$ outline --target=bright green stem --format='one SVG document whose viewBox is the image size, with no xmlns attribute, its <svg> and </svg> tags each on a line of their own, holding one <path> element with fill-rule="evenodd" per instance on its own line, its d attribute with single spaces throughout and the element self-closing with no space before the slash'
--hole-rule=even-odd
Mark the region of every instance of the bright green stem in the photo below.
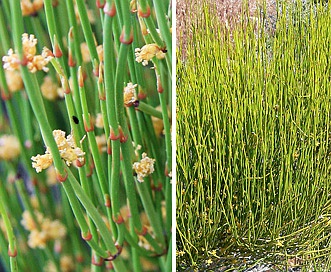
<svg viewBox="0 0 331 272">
<path fill-rule="evenodd" d="M 142 201 L 144 208 L 149 219 L 150 223 L 153 228 L 155 236 L 155 239 L 164 246 L 165 245 L 165 241 L 163 236 L 162 223 L 162 222 L 158 220 L 159 218 L 156 213 L 154 207 L 152 200 L 152 198 L 147 189 L 147 184 L 145 182 L 137 184 L 137 186 L 138 190 L 141 197 L 141 201 Z"/>
<path fill-rule="evenodd" d="M 97 60 L 97 63 L 99 63 L 99 60 L 94 40 L 91 25 L 89 21 L 87 13 L 85 4 L 83 0 L 77 0 L 76 2 L 83 30 L 86 41 L 90 52 L 91 58 L 93 60 Z"/>
<path fill-rule="evenodd" d="M 147 183 L 143 182 L 145 183 L 138 183 L 137 186 L 143 205 L 152 227 L 154 228 L 154 233 L 156 234 L 156 238 L 155 240 L 161 241 L 165 240 L 162 237 L 162 219 L 160 220 L 161 216 L 157 215 L 161 215 L 156 213 L 152 199 L 153 199 L 149 189 L 147 187 Z M 139 132 L 138 122 L 136 116 L 135 117 L 135 112 L 131 107 L 129 110 L 130 119 L 132 123 L 131 129 L 133 136 L 134 142 L 137 144 L 141 144 L 142 142 L 141 136 Z M 157 247 L 153 246 L 154 247 L 157 251 Z M 161 209 L 159 209 L 159 211 L 161 214 Z M 162 252 L 161 248 L 161 252 L 157 252 L 160 254 Z"/>
<path fill-rule="evenodd" d="M 3 186 L 4 182 L 0 179 L 0 213 L 3 219 L 4 224 L 6 232 L 7 232 L 9 246 L 8 253 L 10 253 L 10 262 L 11 270 L 12 272 L 17 271 L 19 271 L 18 268 L 16 256 L 17 253 L 16 240 L 13 230 L 13 228 L 9 219 L 7 211 L 4 200 L 5 198 L 4 194 L 6 194 L 5 190 Z"/>
<path fill-rule="evenodd" d="M 159 2 L 160 1 L 153 0 L 154 7 L 156 14 L 158 24 L 160 29 L 161 35 L 165 41 L 169 55 L 172 56 L 172 36 L 170 32 L 170 29 L 167 22 L 166 11 L 164 10 L 163 3 Z"/>
<path fill-rule="evenodd" d="M 159 111 L 155 109 L 155 108 L 148 104 L 141 101 L 140 100 L 138 108 L 137 109 L 145 113 L 158 118 L 161 119 L 163 118 L 162 114 L 163 113 Z"/>
<path fill-rule="evenodd" d="M 46 16 L 47 23 L 51 41 L 53 47 L 54 49 L 54 35 L 57 37 L 59 37 L 58 32 L 57 34 L 56 22 L 53 11 L 52 0 L 45 0 L 44 3 L 45 12 Z"/>
<path fill-rule="evenodd" d="M 0 31 L 1 43 L 0 54 L 2 54 L 7 53 L 3 51 L 7 51 L 10 47 L 10 41 L 7 29 L 6 28 L 5 20 L 3 12 L 3 10 L 1 7 L 0 12 Z"/>
<path fill-rule="evenodd" d="M 76 193 L 71 185 L 71 184 L 73 184 L 67 181 L 62 183 L 64 189 L 66 193 L 72 209 L 75 216 L 82 232 L 82 234 L 83 238 L 87 238 L 90 234 L 89 228 L 86 221 L 80 205 L 77 199 L 77 197 Z M 94 238 L 90 240 L 88 239 L 86 240 L 89 245 L 101 256 L 105 258 L 109 255 L 96 243 L 96 237 L 91 237 Z M 77 181 L 75 181 L 80 189 L 82 195 L 84 194 L 83 198 L 88 199 L 89 199 L 85 194 L 83 190 L 80 186 Z M 72 171 L 69 171 L 70 175 L 69 174 L 69 179 L 72 183 L 73 182 L 72 179 L 75 179 L 71 172 Z M 93 205 L 92 202 L 91 205 Z"/>
<path fill-rule="evenodd" d="M 109 249 L 111 254 L 117 254 L 117 249 L 115 246 L 110 233 L 107 227 L 101 217 L 98 211 L 95 207 L 91 201 L 85 194 L 81 187 L 71 172 L 69 170 L 68 175 L 69 180 L 71 187 L 65 181 L 63 184 L 66 189 L 73 190 L 71 193 L 75 195 L 79 199 L 81 203 L 84 207 L 89 215 L 91 217 L 98 229 L 102 238 Z M 113 261 L 115 266 L 118 271 L 127 271 L 121 259 L 122 258 L 118 258 Z"/>
<path fill-rule="evenodd" d="M 23 180 L 19 179 L 20 180 L 16 180 L 16 183 L 19 194 L 23 203 L 24 208 L 28 211 L 36 225 L 38 230 L 42 230 L 41 229 L 40 223 L 39 223 L 34 210 L 31 203 L 30 199 L 24 186 L 24 184 Z M 54 257 L 51 253 L 51 251 L 48 243 L 45 249 L 45 251 L 46 255 L 53 261 L 56 266 L 58 272 L 60 271 L 58 262 L 56 262 Z"/>
<path fill-rule="evenodd" d="M 60 49 L 63 53 L 64 49 L 61 36 L 59 35 L 60 33 L 60 29 L 58 29 L 59 25 L 56 22 L 53 10 L 54 9 L 52 5 L 52 0 L 45 0 L 44 3 L 46 17 L 48 29 L 49 31 L 49 36 L 52 44 L 53 50 L 55 50 Z M 61 62 L 63 69 L 64 67 L 64 72 L 67 74 L 66 66 L 64 62 L 64 56 L 60 57 L 59 61 Z"/>
<path fill-rule="evenodd" d="M 126 141 L 121 144 L 121 148 L 123 159 L 122 158 L 123 174 L 124 180 L 131 213 L 134 224 L 139 233 L 143 229 L 140 221 L 138 209 L 137 204 L 136 196 L 134 188 L 134 179 L 132 173 L 131 151 L 132 147 L 132 142 Z M 123 71 L 123 67 L 125 67 L 126 59 L 127 59 L 128 45 L 125 44 L 121 44 L 120 49 L 115 79 L 115 90 L 117 91 L 115 95 L 117 108 L 117 116 L 119 123 L 123 130 L 124 135 L 127 136 L 129 135 L 124 111 L 123 84 L 124 86 Z"/>
<path fill-rule="evenodd" d="M 79 87 L 80 97 L 83 113 L 83 118 L 85 130 L 87 133 L 89 143 L 98 177 L 99 178 L 100 186 L 104 195 L 109 194 L 109 191 L 107 187 L 106 178 L 104 170 L 102 167 L 101 159 L 100 155 L 96 141 L 94 130 L 94 126 L 91 121 L 90 115 L 88 111 L 87 101 L 86 96 L 82 73 L 81 71 L 81 67 L 79 67 L 78 74 Z"/>
<path fill-rule="evenodd" d="M 11 98 L 10 97 L 11 95 L 6 82 L 5 75 L 2 65 L 0 68 L 0 82 L 2 86 L 3 90 L 2 90 L 5 97 L 9 97 L 5 101 L 6 108 L 8 113 L 11 127 L 14 133 L 18 138 L 20 145 L 21 150 L 23 150 L 26 148 L 24 144 L 25 140 L 23 135 L 23 131 L 20 128 L 20 124 L 18 118 L 17 113 L 15 110 L 13 102 Z M 30 174 L 32 169 L 31 164 L 30 158 L 28 156 L 28 152 L 22 152 L 23 161 L 27 168 Z"/>
<path fill-rule="evenodd" d="M 80 242 L 80 237 L 73 234 L 77 233 L 75 225 L 75 221 L 69 201 L 65 193 L 63 191 L 61 194 L 61 201 L 63 209 L 63 213 L 66 223 L 66 225 L 68 229 L 68 233 L 72 234 L 70 238 L 72 242 L 73 246 L 73 254 L 76 258 L 77 259 L 83 258 L 82 245 Z"/>
<path fill-rule="evenodd" d="M 41 96 L 41 92 L 35 75 L 30 73 L 27 67 L 21 65 L 21 70 L 22 76 L 25 86 L 26 91 L 30 100 L 31 105 L 41 129 L 41 131 L 47 146 L 49 147 L 52 153 L 55 167 L 63 178 L 65 175 L 64 165 L 61 158 L 58 150 L 57 145 L 53 137 L 51 128 L 47 119 L 46 112 L 43 101 Z M 20 3 L 17 1 L 10 1 L 11 7 L 13 30 L 14 35 L 13 36 L 15 46 L 18 53 L 21 59 L 23 59 L 21 36 L 23 33 L 23 23 L 21 14 Z"/>
<path fill-rule="evenodd" d="M 70 180 L 75 186 L 74 187 L 75 191 L 78 191 L 77 196 L 84 203 L 88 202 L 88 206 L 84 205 L 95 222 L 96 219 L 98 223 L 97 225 L 103 237 L 107 237 L 107 228 L 101 218 L 98 214 L 91 201 L 86 195 L 69 169 L 64 167 L 64 164 L 61 159 L 57 145 L 53 137 L 51 129 L 48 123 L 42 98 L 38 83 L 36 81 L 36 77 L 28 71 L 26 67 L 22 66 L 21 70 L 26 89 L 31 105 L 41 129 L 46 145 L 50 148 L 56 170 L 58 171 L 58 177 L 64 180 L 66 179 L 67 174 L 69 174 Z M 88 233 L 88 228 L 84 224 L 85 220 L 81 211 L 74 192 L 71 188 L 69 183 L 64 182 L 63 184 L 73 209 L 75 215 L 80 224 L 84 236 Z M 22 25 L 18 24 L 21 22 L 20 12 L 20 8 L 16 6 L 11 1 L 14 26 L 14 35 L 19 54 L 22 55 L 22 44 L 20 44 L 18 38 L 22 32 Z M 111 246 L 110 242 L 113 244 L 110 234 L 107 245 Z M 89 212 L 93 206 L 94 209 L 92 213 Z M 115 246 L 112 251 L 113 252 L 117 251 L 116 250 Z M 99 226 L 101 221 L 103 228 Z"/>
<path fill-rule="evenodd" d="M 82 63 L 82 55 L 80 49 L 79 37 L 78 32 L 77 22 L 75 13 L 74 8 L 73 1 L 65 1 L 65 2 L 67 5 L 68 12 L 70 24 L 72 29 L 73 44 L 74 44 L 76 61 L 77 61 L 77 65 L 81 65 Z"/>
<path fill-rule="evenodd" d="M 166 170 L 169 174 L 171 172 L 172 164 L 172 153 L 171 138 L 170 125 L 170 121 L 168 116 L 167 99 L 166 95 L 163 91 L 159 92 L 160 104 L 161 104 L 163 119 L 165 135 L 166 145 L 167 161 Z M 160 90 L 163 88 L 161 79 L 159 75 L 157 75 L 158 90 Z"/>
<path fill-rule="evenodd" d="M 104 52 L 108 52 L 104 57 L 104 71 L 105 69 L 104 78 L 106 98 L 107 113 L 109 124 L 111 130 L 109 134 L 113 134 L 110 140 L 111 144 L 111 154 L 108 155 L 108 172 L 110 176 L 109 181 L 112 209 L 112 213 L 114 218 L 118 218 L 120 215 L 120 209 L 121 205 L 118 192 L 120 183 L 120 140 L 114 138 L 118 137 L 119 133 L 118 124 L 116 115 L 115 94 L 114 77 L 116 68 L 114 48 L 114 44 L 112 36 L 107 34 L 112 32 L 112 28 L 113 18 L 108 15 L 105 15 L 104 26 Z M 117 228 L 117 238 L 121 240 L 122 234 L 122 227 L 118 224 L 116 224 Z M 106 127 L 105 130 L 109 130 Z M 120 245 L 121 241 L 118 241 Z"/>
<path fill-rule="evenodd" d="M 170 242 L 168 246 L 168 250 L 167 254 L 166 265 L 165 271 L 172 271 L 172 255 L 173 257 L 172 252 L 172 238 L 170 235 L 169 239 L 170 238 L 169 240 Z"/>
<path fill-rule="evenodd" d="M 79 139 L 82 134 L 80 130 L 79 131 L 80 126 L 77 126 L 74 122 L 70 117 L 76 115 L 72 97 L 71 92 L 66 94 L 65 95 L 65 101 L 67 110 L 69 115 L 69 119 L 72 130 L 73 135 L 77 146 L 79 146 Z M 91 192 L 92 191 L 91 184 L 88 180 L 86 174 L 86 165 L 78 168 L 82 187 L 85 193 L 92 199 L 93 199 Z M 105 257 L 106 253 L 100 248 L 96 242 L 98 240 L 98 236 L 97 231 L 94 225 L 90 223 L 89 224 L 92 234 L 93 240 L 88 241 L 89 245 L 101 256 Z M 54 58 L 52 61 L 53 66 L 55 67 L 61 78 L 62 85 L 64 90 L 69 87 L 68 81 L 61 68 Z M 83 229 L 85 230 L 84 234 L 86 234 L 87 226 L 83 225 Z M 79 221 L 83 224 L 86 222 L 81 220 Z M 79 212 L 77 216 L 80 216 Z M 90 217 L 88 221 L 90 222 Z"/>
</svg>

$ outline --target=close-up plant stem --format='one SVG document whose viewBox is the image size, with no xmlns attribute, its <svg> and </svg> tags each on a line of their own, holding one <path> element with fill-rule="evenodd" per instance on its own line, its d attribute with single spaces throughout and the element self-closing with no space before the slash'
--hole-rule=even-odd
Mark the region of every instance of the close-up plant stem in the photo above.
<svg viewBox="0 0 331 272">
<path fill-rule="evenodd" d="M 171 95 L 171 42 L 169 38 L 171 23 L 167 16 L 173 11 L 170 1 L 102 1 L 35 1 L 24 0 L 20 1 L 4 1 L 0 3 L 0 24 L 2 65 L 0 71 L 1 112 L 0 117 L 0 196 L 5 196 L 10 192 L 14 199 L 2 197 L 0 204 L 0 271 L 122 271 L 171 271 L 171 215 L 170 178 L 167 171 L 167 164 L 171 163 L 170 121 Z M 149 11 L 158 15 L 149 17 L 149 27 L 159 45 L 145 40 L 139 23 L 141 19 L 140 6 L 148 2 Z M 163 86 L 168 86 L 165 98 L 158 95 L 160 81 L 155 73 L 156 65 L 167 60 L 168 64 L 164 68 Z M 8 244 L 8 254 L 2 249 Z M 157 27 L 162 27 L 162 33 L 158 34 Z M 162 48 L 166 43 L 169 47 L 167 51 Z M 12 206 L 15 198 L 19 201 Z"/>
</svg>

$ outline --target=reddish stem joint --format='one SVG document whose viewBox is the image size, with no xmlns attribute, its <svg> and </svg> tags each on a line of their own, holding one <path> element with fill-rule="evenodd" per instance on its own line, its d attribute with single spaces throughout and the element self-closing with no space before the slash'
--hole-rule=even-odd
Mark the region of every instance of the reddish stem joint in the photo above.
<svg viewBox="0 0 331 272">
<path fill-rule="evenodd" d="M 127 141 L 128 137 L 129 136 L 125 136 L 121 126 L 119 126 L 118 130 L 119 128 L 119 138 L 121 143 L 123 143 Z"/>
<path fill-rule="evenodd" d="M 11 251 L 9 247 L 8 249 L 8 253 L 9 257 L 16 257 L 17 255 L 17 250 L 15 247 L 14 251 Z"/>
<path fill-rule="evenodd" d="M 85 119 L 87 118 L 85 118 L 83 113 L 84 128 L 86 132 L 90 132 L 94 130 L 94 125 L 92 119 L 91 117 L 90 119 L 90 114 L 88 114 L 88 120 Z M 89 125 L 88 123 L 89 120 Z"/>
<path fill-rule="evenodd" d="M 103 9 L 105 14 L 111 17 L 114 17 L 116 14 L 116 7 L 114 1 L 111 5 L 107 2 L 106 2 L 104 7 Z"/>
<path fill-rule="evenodd" d="M 99 9 L 103 9 L 106 3 L 106 1 L 102 1 L 104 2 L 102 4 L 100 0 L 96 0 L 96 5 Z"/>
<path fill-rule="evenodd" d="M 142 231 L 137 231 L 136 229 L 136 233 L 139 235 L 144 236 L 147 234 L 148 230 L 146 226 L 143 226 L 141 230 Z"/>
<path fill-rule="evenodd" d="M 57 171 L 59 170 L 56 170 L 56 177 L 58 181 L 62 183 L 63 182 L 67 180 L 68 174 L 65 169 L 63 174 L 62 174 Z"/>
<path fill-rule="evenodd" d="M 98 266 L 102 266 L 104 262 L 104 259 L 103 259 L 99 257 L 98 256 L 96 260 L 96 257 L 93 253 L 92 260 L 93 261 L 91 261 L 93 265 Z"/>
<path fill-rule="evenodd" d="M 138 11 L 138 16 L 142 17 L 143 18 L 147 18 L 149 17 L 151 13 L 150 6 L 148 6 L 147 5 L 146 10 L 142 10 L 139 6 Z"/>
<path fill-rule="evenodd" d="M 106 261 L 113 261 L 121 254 L 122 250 L 122 246 L 121 246 L 117 244 L 115 245 L 117 249 L 117 253 L 113 255 L 111 255 L 107 258 L 103 259 Z"/>
<path fill-rule="evenodd" d="M 92 239 L 92 235 L 90 231 L 88 230 L 86 234 L 82 233 L 82 238 L 86 241 L 90 241 Z"/>
<path fill-rule="evenodd" d="M 124 26 L 121 33 L 120 37 L 120 41 L 122 44 L 126 44 L 128 45 L 132 43 L 133 41 L 133 32 L 132 28 L 131 28 L 129 36 L 126 35 L 125 26 Z"/>
<path fill-rule="evenodd" d="M 124 220 L 121 214 L 120 214 L 116 216 L 113 216 L 113 221 L 117 224 L 121 224 L 125 221 Z"/>
<path fill-rule="evenodd" d="M 159 185 L 158 183 L 156 187 L 153 183 L 151 186 L 151 189 L 155 191 L 159 191 L 158 192 L 162 190 L 163 186 L 162 183 L 159 183 Z"/>
</svg>

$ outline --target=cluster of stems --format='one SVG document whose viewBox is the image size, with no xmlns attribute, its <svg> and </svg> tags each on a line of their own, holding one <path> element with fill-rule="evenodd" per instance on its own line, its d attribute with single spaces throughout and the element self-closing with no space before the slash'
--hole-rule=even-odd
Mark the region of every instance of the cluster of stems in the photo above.
<svg viewBox="0 0 331 272">
<path fill-rule="evenodd" d="M 4 57 L 0 70 L 0 85 L 2 101 L 0 108 L 0 135 L 11 134 L 18 139 L 20 153 L 17 157 L 8 159 L 0 158 L 0 240 L 1 264 L 6 271 L 42 271 L 46 264 L 51 271 L 103 271 L 108 268 L 117 271 L 171 271 L 172 208 L 171 189 L 172 150 L 171 145 L 171 60 L 171 3 L 167 1 L 92 0 L 60 1 L 44 0 L 41 8 L 26 16 L 24 1 L 6 1 L 0 2 L 0 56 L 10 56 L 9 49 L 17 55 L 17 70 L 24 84 L 19 92 L 11 92 Z M 36 51 L 47 54 L 48 68 L 36 72 L 30 69 L 26 46 L 22 41 L 23 33 L 32 34 L 38 40 Z M 50 101 L 42 90 L 47 76 L 63 94 Z M 66 227 L 66 236 L 58 239 L 47 233 L 49 223 Z M 65 131 L 67 148 L 63 148 L 56 136 L 59 131 Z M 21 223 L 25 211 L 31 220 L 29 227 L 35 229 L 29 233 L 28 223 Z M 65 257 L 72 259 L 73 267 L 65 267 Z M 49 185 L 53 169 L 57 183 Z M 126 101 L 126 89 L 132 93 L 130 102 Z M 0 141 L 0 151 L 7 147 Z M 8 254 L 4 254 L 2 248 L 8 248 Z M 33 241 L 33 233 L 40 238 Z M 95 121 L 101 117 L 102 125 Z"/>
</svg>

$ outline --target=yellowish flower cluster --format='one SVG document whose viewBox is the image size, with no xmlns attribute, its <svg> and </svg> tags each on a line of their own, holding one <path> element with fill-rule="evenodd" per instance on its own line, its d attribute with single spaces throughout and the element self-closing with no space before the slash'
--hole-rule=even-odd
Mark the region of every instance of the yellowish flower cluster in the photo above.
<svg viewBox="0 0 331 272">
<path fill-rule="evenodd" d="M 142 153 L 142 158 L 140 162 L 136 162 L 133 164 L 133 168 L 135 171 L 137 175 L 137 179 L 139 182 L 143 182 L 144 180 L 142 179 L 154 172 L 154 165 L 155 159 L 152 159 L 148 157 L 146 153 Z"/>
<path fill-rule="evenodd" d="M 20 145 L 18 139 L 13 135 L 2 135 L 0 138 L 0 160 L 10 160 L 14 159 L 18 157 L 20 153 Z"/>
<path fill-rule="evenodd" d="M 60 130 L 54 130 L 53 135 L 56 142 L 62 159 L 64 159 L 67 165 L 69 166 L 78 159 L 79 164 L 84 164 L 84 158 L 85 152 L 82 151 L 81 148 L 77 147 L 71 134 L 65 137 L 65 132 Z M 44 155 L 38 155 L 31 158 L 34 162 L 32 163 L 32 167 L 35 168 L 38 173 L 52 165 L 53 159 L 49 147 L 47 149 Z"/>
<path fill-rule="evenodd" d="M 87 62 L 86 63 L 91 61 L 91 59 L 87 43 L 86 44 L 85 42 L 80 44 L 81 53 L 82 53 L 83 62 Z M 100 45 L 96 47 L 100 63 L 101 62 L 103 61 L 103 45 Z"/>
<path fill-rule="evenodd" d="M 50 76 L 45 76 L 42 83 L 41 88 L 42 95 L 47 99 L 53 101 L 60 97 L 62 97 L 63 91 L 63 89 L 59 87 L 59 85 L 54 82 Z"/>
<path fill-rule="evenodd" d="M 146 44 L 148 45 L 144 45 L 140 50 L 140 48 L 136 48 L 135 51 L 136 60 L 138 63 L 142 63 L 144 67 L 145 66 L 148 65 L 148 61 L 149 61 L 154 57 L 158 58 L 159 59 L 163 59 L 165 56 L 165 54 L 161 48 L 156 44 Z"/>
<path fill-rule="evenodd" d="M 98 149 L 100 153 L 108 151 L 107 150 L 107 139 L 105 134 L 101 134 L 103 135 L 96 136 L 96 140 L 98 148 Z"/>
<path fill-rule="evenodd" d="M 34 213 L 37 219 L 37 222 L 34 221 L 31 215 L 28 211 L 24 211 L 22 217 L 21 223 L 26 230 L 30 231 L 28 239 L 28 243 L 29 247 L 34 248 L 45 248 L 48 241 L 61 239 L 65 237 L 67 232 L 65 226 L 58 220 L 53 221 L 48 218 L 43 216 L 40 212 L 36 211 Z"/>
<path fill-rule="evenodd" d="M 60 257 L 60 264 L 61 272 L 68 272 L 75 271 L 75 267 L 74 260 L 69 256 L 65 255 Z M 57 272 L 57 270 L 55 264 L 50 261 L 49 261 L 45 268 L 44 269 L 45 272 Z"/>
<path fill-rule="evenodd" d="M 23 52 L 24 57 L 22 62 L 19 58 L 18 54 L 14 53 L 13 49 L 9 49 L 7 55 L 2 58 L 4 63 L 3 67 L 7 70 L 18 70 L 20 64 L 27 66 L 31 73 L 42 70 L 46 72 L 49 70 L 46 66 L 53 57 L 49 52 L 49 49 L 44 47 L 42 55 L 36 55 L 36 48 L 37 40 L 33 34 L 29 35 L 25 32 L 22 36 Z"/>
<path fill-rule="evenodd" d="M 42 0 L 32 0 L 34 1 L 26 0 L 21 0 L 21 6 L 22 14 L 23 16 L 27 16 L 36 14 L 39 10 L 43 8 L 44 1 Z"/>
<path fill-rule="evenodd" d="M 135 154 L 138 158 L 139 154 L 139 150 L 141 150 L 142 146 L 138 144 L 137 146 L 136 143 L 132 141 L 132 144 L 135 149 L 134 152 L 135 150 Z"/>
<path fill-rule="evenodd" d="M 47 181 L 47 185 L 49 186 L 53 186 L 57 184 L 57 180 L 55 167 L 53 165 L 49 167 L 46 171 Z"/>
<path fill-rule="evenodd" d="M 130 81 L 125 88 L 124 86 L 124 102 L 125 106 L 129 107 L 133 105 L 133 103 L 137 101 L 136 91 L 135 88 L 139 85 L 135 84 L 132 84 Z"/>
<path fill-rule="evenodd" d="M 104 127 L 104 122 L 102 113 L 98 113 L 95 120 L 95 125 L 98 129 L 99 128 L 103 129 Z"/>
<path fill-rule="evenodd" d="M 22 89 L 23 89 L 23 81 L 20 72 L 16 70 L 10 71 L 11 70 L 6 70 L 5 73 L 6 80 L 9 91 L 13 93 L 14 92 L 16 92 Z"/>
</svg>

